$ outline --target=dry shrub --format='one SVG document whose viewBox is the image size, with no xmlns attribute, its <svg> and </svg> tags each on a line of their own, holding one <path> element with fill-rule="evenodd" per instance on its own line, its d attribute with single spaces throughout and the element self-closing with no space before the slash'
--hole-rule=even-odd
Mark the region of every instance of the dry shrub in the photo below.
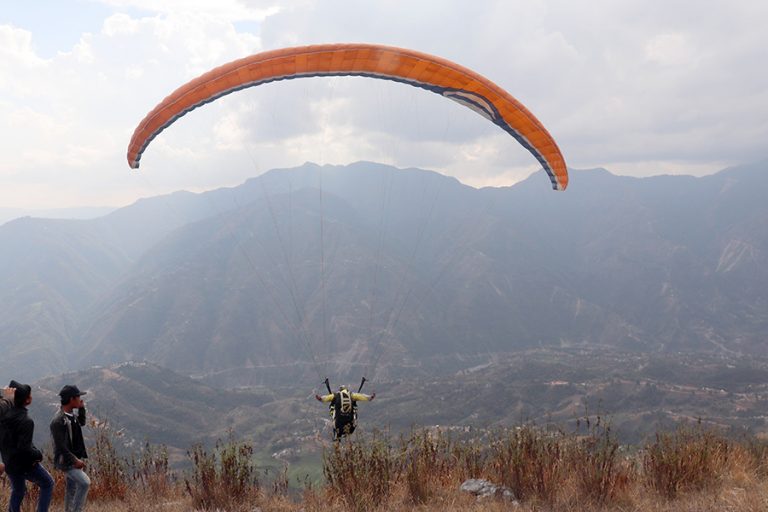
<svg viewBox="0 0 768 512">
<path fill-rule="evenodd" d="M 226 441 L 218 441 L 213 451 L 209 452 L 201 445 L 195 445 L 188 454 L 192 464 L 192 468 L 185 477 L 185 487 L 195 507 L 204 510 L 212 510 L 219 509 L 232 510 L 257 501 L 259 494 L 259 483 L 257 469 L 253 461 L 253 448 L 251 444 L 241 441 L 236 441 L 231 437 Z"/>
<path fill-rule="evenodd" d="M 167 447 L 161 445 L 157 446 L 146 443 L 139 453 L 132 452 L 127 456 L 121 455 L 117 448 L 119 435 L 106 423 L 93 424 L 95 439 L 89 451 L 90 456 L 86 470 L 91 478 L 92 484 L 89 494 L 89 501 L 121 501 L 126 499 L 127 495 L 142 492 L 151 496 L 155 499 L 166 496 L 172 492 L 174 477 L 169 467 Z M 62 477 L 61 490 L 63 496 L 64 481 Z"/>
<path fill-rule="evenodd" d="M 107 423 L 94 424 L 92 430 L 95 436 L 95 441 L 89 453 L 88 466 L 86 470 L 91 479 L 92 483 L 89 493 L 89 500 L 120 500 L 125 498 L 129 485 L 127 474 L 127 464 L 126 459 L 119 455 L 115 446 L 115 434 Z"/>
<path fill-rule="evenodd" d="M 646 446 L 642 459 L 645 484 L 667 499 L 675 499 L 680 492 L 692 491 L 711 490 L 719 486 L 721 477 L 726 473 L 733 446 L 731 442 L 713 431 L 704 429 L 699 425 L 692 427 L 683 425 L 671 433 L 657 433 L 654 442 Z"/>
<path fill-rule="evenodd" d="M 456 464 L 452 451 L 453 441 L 439 431 L 432 432 L 424 431 L 411 433 L 410 437 L 401 439 L 405 478 L 409 500 L 414 504 L 422 504 L 428 502 L 434 495 L 437 490 L 445 484 L 454 471 Z"/>
<path fill-rule="evenodd" d="M 750 467 L 756 475 L 762 478 L 768 477 L 768 440 L 764 439 L 760 439 L 753 437 L 745 437 L 740 444 L 749 456 Z"/>
<path fill-rule="evenodd" d="M 288 474 L 288 466 L 286 463 L 278 473 L 272 483 L 271 488 L 271 492 L 272 496 L 286 497 L 289 493 L 289 488 L 290 484 Z"/>
<path fill-rule="evenodd" d="M 137 483 L 138 487 L 155 497 L 168 495 L 174 480 L 174 477 L 169 468 L 168 451 L 165 446 L 154 446 L 147 442 L 138 455 L 132 454 L 130 465 L 133 481 Z"/>
<path fill-rule="evenodd" d="M 476 441 L 472 440 L 463 443 L 459 442 L 454 444 L 451 448 L 453 460 L 455 461 L 454 473 L 456 478 L 462 482 L 468 479 L 478 478 L 485 473 L 486 456 L 485 449 Z"/>
<path fill-rule="evenodd" d="M 635 478 L 635 472 L 632 464 L 622 456 L 620 445 L 612 434 L 610 424 L 604 423 L 599 415 L 594 422 L 586 421 L 588 431 L 587 435 L 574 438 L 569 451 L 568 464 L 568 471 L 576 480 L 579 501 L 602 506 L 615 502 L 626 495 Z"/>
<path fill-rule="evenodd" d="M 302 491 L 300 502 L 305 512 L 328 512 L 329 507 L 325 502 L 323 493 L 316 491 L 314 488 L 308 487 Z"/>
<path fill-rule="evenodd" d="M 510 488 L 519 500 L 536 500 L 552 504 L 563 481 L 563 459 L 565 447 L 563 434 L 559 432 L 543 432 L 531 426 L 523 426 L 510 431 L 500 433 L 493 445 L 493 449 L 488 461 L 490 473 L 495 480 Z"/>
<path fill-rule="evenodd" d="M 397 458 L 389 439 L 376 434 L 370 441 L 359 442 L 352 440 L 334 443 L 333 448 L 323 453 L 323 471 L 331 498 L 344 503 L 347 510 L 362 511 L 371 510 L 385 503 L 391 495 L 395 482 L 399 479 L 400 470 Z"/>
</svg>

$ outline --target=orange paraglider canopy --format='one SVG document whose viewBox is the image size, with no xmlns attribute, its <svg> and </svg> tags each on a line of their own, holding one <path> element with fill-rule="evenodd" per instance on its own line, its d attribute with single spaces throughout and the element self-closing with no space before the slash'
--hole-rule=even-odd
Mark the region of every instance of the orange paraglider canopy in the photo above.
<svg viewBox="0 0 768 512">
<path fill-rule="evenodd" d="M 569 183 L 565 161 L 555 141 L 537 118 L 512 96 L 499 86 L 475 72 L 445 59 L 412 50 L 369 44 L 325 44 L 268 51 L 234 61 L 214 69 L 180 87 L 153 109 L 139 124 L 130 141 L 127 157 L 130 168 L 138 168 L 141 157 L 151 140 L 177 119 L 193 109 L 237 90 L 279 80 L 306 77 L 331 76 L 361 76 L 391 80 L 426 89 L 458 102 L 479 113 L 505 130 L 533 154 L 549 175 L 554 189 L 563 191 Z"/>
</svg>

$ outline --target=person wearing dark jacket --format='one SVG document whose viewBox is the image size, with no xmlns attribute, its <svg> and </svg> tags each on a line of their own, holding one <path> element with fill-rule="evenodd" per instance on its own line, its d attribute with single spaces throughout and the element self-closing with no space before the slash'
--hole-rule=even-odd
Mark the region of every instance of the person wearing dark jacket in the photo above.
<svg viewBox="0 0 768 512">
<path fill-rule="evenodd" d="M 87 455 L 82 430 L 86 422 L 86 415 L 85 404 L 81 397 L 87 392 L 81 392 L 75 385 L 65 385 L 59 393 L 61 405 L 59 412 L 55 415 L 50 425 L 54 448 L 54 467 L 66 474 L 65 512 L 80 512 L 84 509 L 91 481 L 85 471 Z"/>
<path fill-rule="evenodd" d="M 9 410 L 14 406 L 14 402 L 15 388 L 7 387 L 2 388 L 2 394 L 0 397 L 0 418 Z M 5 464 L 0 461 L 0 476 L 4 474 L 5 470 Z M 2 435 L 2 431 L 0 429 L 0 445 L 1 443 Z"/>
<path fill-rule="evenodd" d="M 6 471 L 11 482 L 12 491 L 9 502 L 8 512 L 19 512 L 26 492 L 26 481 L 31 481 L 39 486 L 39 494 L 37 512 L 48 512 L 54 484 L 52 477 L 42 465 L 43 453 L 33 445 L 34 422 L 28 415 L 27 407 L 32 403 L 31 386 L 12 381 L 9 387 L 15 389 L 12 407 L 5 411 L 0 419 L 0 451 Z"/>
</svg>

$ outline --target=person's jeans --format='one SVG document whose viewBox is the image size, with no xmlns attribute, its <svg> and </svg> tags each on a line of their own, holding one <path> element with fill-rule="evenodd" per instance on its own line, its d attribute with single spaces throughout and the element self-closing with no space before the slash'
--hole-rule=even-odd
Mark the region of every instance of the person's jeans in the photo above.
<svg viewBox="0 0 768 512">
<path fill-rule="evenodd" d="M 22 502 L 26 493 L 26 482 L 27 480 L 36 484 L 39 488 L 39 495 L 37 508 L 37 512 L 47 512 L 51 501 L 54 484 L 53 478 L 42 465 L 38 463 L 33 466 L 33 468 L 26 472 L 15 474 L 8 474 L 11 484 L 12 490 L 9 502 L 8 512 L 20 512 Z"/>
<path fill-rule="evenodd" d="M 66 471 L 65 512 L 80 512 L 84 509 L 88 492 L 91 482 L 89 476 L 83 470 L 73 468 Z"/>
</svg>

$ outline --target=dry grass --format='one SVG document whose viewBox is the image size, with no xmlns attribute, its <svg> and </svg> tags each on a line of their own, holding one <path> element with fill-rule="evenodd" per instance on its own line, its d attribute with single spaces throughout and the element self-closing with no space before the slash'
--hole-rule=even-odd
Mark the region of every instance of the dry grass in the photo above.
<svg viewBox="0 0 768 512">
<path fill-rule="evenodd" d="M 755 439 L 733 439 L 698 426 L 682 427 L 673 432 L 659 433 L 653 440 L 629 453 L 616 442 L 609 427 L 598 419 L 591 422 L 585 433 L 568 433 L 525 426 L 469 440 L 434 431 L 417 431 L 397 439 L 378 433 L 364 439 L 338 444 L 324 452 L 323 467 L 326 483 L 289 497 L 285 472 L 261 487 L 253 461 L 253 449 L 248 443 L 230 438 L 209 451 L 198 445 L 189 451 L 191 469 L 179 476 L 168 470 L 167 453 L 161 448 L 145 446 L 141 453 L 125 458 L 117 453 L 107 432 L 97 433 L 90 469 L 94 482 L 88 508 L 89 512 L 146 511 L 272 511 L 283 512 L 400 511 L 508 511 L 511 504 L 495 497 L 481 501 L 457 489 L 466 478 L 483 478 L 509 486 L 521 502 L 515 510 L 563 512 L 617 510 L 628 512 L 674 512 L 768 511 L 768 447 Z M 0 496 L 0 509 L 6 506 L 9 489 L 6 483 Z M 34 496 L 25 503 L 25 511 L 33 511 Z M 61 507 L 61 492 L 56 493 L 54 508 Z M 63 489 L 59 474 L 58 488 Z"/>
<path fill-rule="evenodd" d="M 257 469 L 253 459 L 254 448 L 246 442 L 230 438 L 227 442 L 218 442 L 213 451 L 209 452 L 201 445 L 195 445 L 188 454 L 192 462 L 192 469 L 185 475 L 184 486 L 195 509 L 210 510 L 246 510 L 251 504 L 259 502 L 261 495 Z"/>
</svg>

